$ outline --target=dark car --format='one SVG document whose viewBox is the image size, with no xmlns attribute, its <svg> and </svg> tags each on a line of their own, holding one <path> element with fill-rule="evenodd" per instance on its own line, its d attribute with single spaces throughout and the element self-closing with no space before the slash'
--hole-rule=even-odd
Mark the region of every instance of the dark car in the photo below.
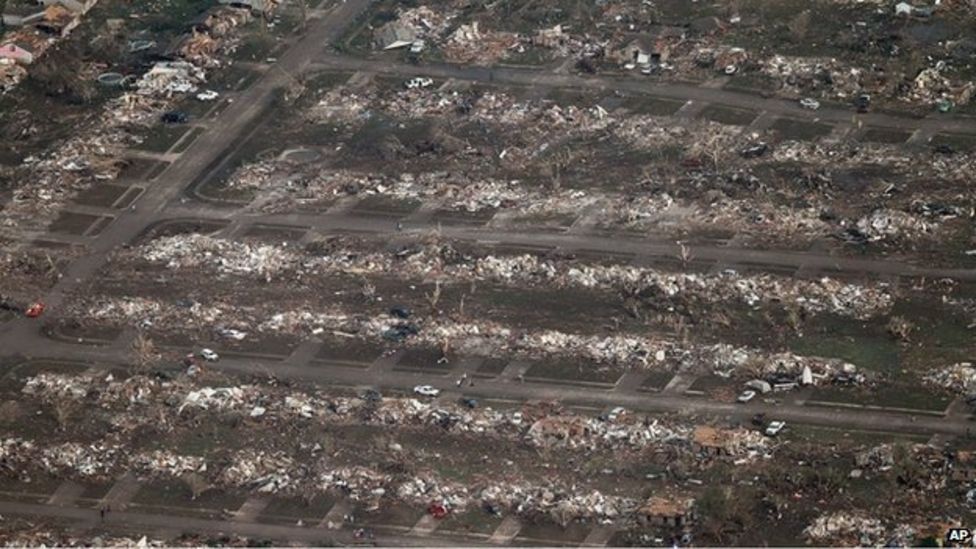
<svg viewBox="0 0 976 549">
<path fill-rule="evenodd" d="M 744 158 L 748 159 L 753 158 L 757 158 L 763 155 L 767 152 L 769 148 L 767 144 L 763 142 L 759 142 L 748 147 L 740 151 L 740 155 Z"/>
<path fill-rule="evenodd" d="M 161 122 L 168 124 L 184 124 L 189 121 L 189 117 L 186 112 L 178 111 L 168 111 L 163 113 L 161 117 Z"/>
<path fill-rule="evenodd" d="M 412 313 L 410 309 L 402 306 L 394 306 L 389 310 L 390 315 L 402 319 L 406 319 L 410 317 Z"/>
<path fill-rule="evenodd" d="M 854 105 L 858 113 L 864 113 L 868 112 L 871 103 L 871 99 L 870 95 L 866 94 L 862 94 L 855 98 Z"/>
</svg>

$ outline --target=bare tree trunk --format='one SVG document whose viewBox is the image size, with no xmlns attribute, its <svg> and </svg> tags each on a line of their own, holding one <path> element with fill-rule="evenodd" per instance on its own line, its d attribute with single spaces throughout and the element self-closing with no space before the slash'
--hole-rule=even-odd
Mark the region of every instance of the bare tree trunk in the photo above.
<svg viewBox="0 0 976 549">
<path fill-rule="evenodd" d="M 132 344 L 132 355 L 133 367 L 140 371 L 145 371 L 155 363 L 159 358 L 152 340 L 143 333 L 141 331 L 136 337 Z"/>
</svg>

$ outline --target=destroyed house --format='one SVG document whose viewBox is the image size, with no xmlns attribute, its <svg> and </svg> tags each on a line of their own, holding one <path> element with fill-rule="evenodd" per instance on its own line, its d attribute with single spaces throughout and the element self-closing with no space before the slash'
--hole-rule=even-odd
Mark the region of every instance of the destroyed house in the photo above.
<svg viewBox="0 0 976 549">
<path fill-rule="evenodd" d="M 956 452 L 953 457 L 952 466 L 951 477 L 953 481 L 967 483 L 976 481 L 976 458 L 971 451 L 960 450 Z"/>
<path fill-rule="evenodd" d="M 2 18 L 3 24 L 9 26 L 19 26 L 32 25 L 36 23 L 42 23 L 49 8 L 56 7 L 66 10 L 75 16 L 79 16 L 88 12 L 97 0 L 42 0 L 38 2 L 30 1 L 10 1 L 4 6 Z"/>
<path fill-rule="evenodd" d="M 630 35 L 623 43 L 624 45 L 616 52 L 615 56 L 621 63 L 632 63 L 638 65 L 643 65 L 660 63 L 668 61 L 671 44 L 683 39 L 685 32 L 683 28 L 667 26 L 658 26 L 648 32 Z"/>
<path fill-rule="evenodd" d="M 637 520 L 644 525 L 666 527 L 682 527 L 694 521 L 694 500 L 687 498 L 677 498 L 652 496 L 637 510 Z"/>
<path fill-rule="evenodd" d="M 60 37 L 64 37 L 80 23 L 78 16 L 67 8 L 59 5 L 52 5 L 45 8 L 41 19 L 32 24 L 35 28 L 47 34 Z"/>
<path fill-rule="evenodd" d="M 391 21 L 375 31 L 374 37 L 377 47 L 385 50 L 394 49 L 410 46 L 417 38 L 415 31 L 410 27 L 398 21 Z"/>
<path fill-rule="evenodd" d="M 697 451 L 710 456 L 715 456 L 730 455 L 732 452 L 732 446 L 728 432 L 709 426 L 700 426 L 695 428 L 692 437 L 693 447 Z"/>
</svg>

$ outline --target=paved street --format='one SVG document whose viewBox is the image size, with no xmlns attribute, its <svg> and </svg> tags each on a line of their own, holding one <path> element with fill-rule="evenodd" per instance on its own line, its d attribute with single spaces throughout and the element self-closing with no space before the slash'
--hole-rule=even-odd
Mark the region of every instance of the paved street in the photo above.
<svg viewBox="0 0 976 549">
<path fill-rule="evenodd" d="M 393 75 L 401 77 L 423 76 L 508 85 L 554 87 L 588 90 L 613 90 L 646 94 L 650 96 L 705 104 L 712 103 L 798 119 L 837 124 L 850 124 L 856 119 L 866 125 L 931 132 L 976 133 L 976 119 L 944 116 L 910 117 L 877 112 L 857 114 L 850 108 L 832 108 L 827 105 L 815 111 L 804 109 L 796 102 L 775 98 L 766 98 L 754 94 L 700 85 L 669 82 L 634 75 L 630 76 L 590 76 L 559 74 L 545 69 L 505 67 L 466 67 L 443 64 L 430 64 L 412 65 L 373 59 L 366 60 L 337 55 L 328 55 L 308 67 L 311 71 L 334 70 L 368 71 L 383 75 Z"/>
</svg>

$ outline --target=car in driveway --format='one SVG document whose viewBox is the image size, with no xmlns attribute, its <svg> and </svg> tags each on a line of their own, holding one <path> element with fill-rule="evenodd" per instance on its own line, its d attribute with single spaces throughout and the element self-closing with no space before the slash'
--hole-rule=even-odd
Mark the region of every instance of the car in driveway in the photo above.
<svg viewBox="0 0 976 549">
<path fill-rule="evenodd" d="M 418 395 L 430 397 L 434 397 L 439 396 L 440 390 L 433 387 L 429 385 L 418 385 L 413 388 L 413 392 Z"/>
<path fill-rule="evenodd" d="M 780 421 L 771 421 L 765 429 L 765 433 L 767 436 L 774 437 L 776 436 L 785 428 L 786 424 L 784 421 Z"/>
<path fill-rule="evenodd" d="M 739 394 L 736 400 L 739 403 L 747 403 L 753 400 L 757 395 L 756 391 L 750 390 L 746 390 Z"/>
<path fill-rule="evenodd" d="M 161 115 L 161 121 L 166 124 L 185 124 L 189 122 L 189 117 L 186 112 L 181 111 L 177 111 L 167 111 Z"/>
<path fill-rule="evenodd" d="M 200 356 L 209 362 L 215 362 L 219 360 L 219 356 L 213 349 L 205 348 L 200 351 Z"/>
</svg>

